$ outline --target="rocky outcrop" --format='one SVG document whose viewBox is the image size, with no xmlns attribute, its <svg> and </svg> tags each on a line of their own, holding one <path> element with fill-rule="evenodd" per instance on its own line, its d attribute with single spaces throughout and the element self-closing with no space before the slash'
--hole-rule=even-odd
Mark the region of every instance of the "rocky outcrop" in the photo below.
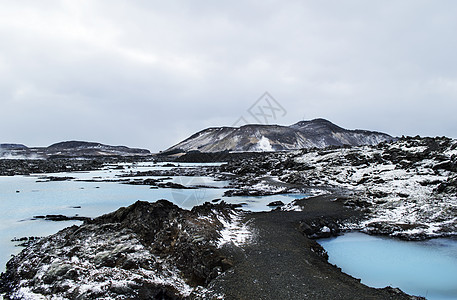
<svg viewBox="0 0 457 300">
<path fill-rule="evenodd" d="M 383 234 L 413 240 L 457 234 L 456 208 L 457 202 L 457 141 L 443 137 L 430 138 L 412 137 L 405 137 L 391 143 L 383 143 L 373 146 L 345 147 L 330 147 L 323 149 L 308 149 L 287 153 L 273 153 L 252 159 L 242 159 L 230 162 L 221 166 L 221 172 L 232 175 L 234 190 L 228 191 L 226 195 L 260 195 L 298 191 L 311 194 L 320 193 L 337 192 L 346 197 L 340 198 L 347 206 L 365 211 L 367 218 L 357 224 L 351 224 L 347 227 L 373 234 Z M 287 205 L 284 209 L 294 209 Z"/>
<path fill-rule="evenodd" d="M 92 220 L 88 220 L 81 226 L 74 226 L 33 243 L 7 263 L 7 270 L 1 277 L 1 291 L 6 293 L 6 299 L 16 299 L 51 296 L 75 299 L 96 298 L 100 296 L 111 298 L 160 299 L 179 299 L 195 295 L 213 279 L 231 266 L 230 260 L 223 256 L 218 247 L 224 223 L 229 223 L 236 213 L 233 207 L 224 203 L 202 205 L 190 211 L 184 210 L 165 200 L 161 200 L 153 203 L 139 201 L 130 206 Z"/>
<path fill-rule="evenodd" d="M 122 163 L 136 163 L 142 161 L 151 161 L 153 157 L 147 156 L 95 156 L 93 157 L 70 157 L 68 158 L 56 157 L 33 159 L 30 156 L 28 159 L 20 158 L 0 159 L 0 176 L 27 175 L 32 174 L 53 173 L 68 172 L 87 171 L 98 170 L 103 168 L 116 169 L 122 169 L 125 167 L 117 164 Z M 38 179 L 44 181 L 69 180 L 71 178 L 63 176 L 43 176 Z"/>
<path fill-rule="evenodd" d="M 101 158 L 97 159 L 78 160 L 70 159 L 50 159 L 46 160 L 42 159 L 0 159 L 0 176 L 26 175 L 35 173 L 49 173 L 68 172 L 83 171 L 96 170 L 102 168 L 105 164 L 114 162 L 114 160 L 110 158 Z"/>
</svg>

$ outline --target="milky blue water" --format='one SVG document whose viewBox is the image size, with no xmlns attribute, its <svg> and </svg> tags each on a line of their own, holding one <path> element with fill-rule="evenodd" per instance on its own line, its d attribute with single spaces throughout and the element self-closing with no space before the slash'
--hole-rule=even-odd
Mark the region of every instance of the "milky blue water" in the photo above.
<svg viewBox="0 0 457 300">
<path fill-rule="evenodd" d="M 342 268 L 343 272 L 358 278 L 366 285 L 379 288 L 387 286 L 398 287 L 406 293 L 427 297 L 427 299 L 457 299 L 457 239 L 436 239 L 419 242 L 409 242 L 383 237 L 375 237 L 360 233 L 348 233 L 344 235 L 334 238 L 320 240 L 319 242 L 329 253 L 329 262 Z"/>
<path fill-rule="evenodd" d="M 302 194 L 281 195 L 258 197 L 223 197 L 228 182 L 215 180 L 208 177 L 172 177 L 171 181 L 185 185 L 203 185 L 213 187 L 195 190 L 169 189 L 150 189 L 149 186 L 129 185 L 106 182 L 89 182 L 77 180 L 88 180 L 115 179 L 117 175 L 130 172 L 171 168 L 160 165 L 136 164 L 124 164 L 125 170 L 108 169 L 89 172 L 46 174 L 56 176 L 71 176 L 77 179 L 69 181 L 39 182 L 41 175 L 5 177 L 0 177 L 0 272 L 4 271 L 6 262 L 12 254 L 18 253 L 22 249 L 10 241 L 13 237 L 45 236 L 72 225 L 82 223 L 77 221 L 59 222 L 40 220 L 32 220 L 33 216 L 51 214 L 76 215 L 94 217 L 113 211 L 123 206 L 127 206 L 138 200 L 154 202 L 160 199 L 167 199 L 181 207 L 189 209 L 196 205 L 219 198 L 230 203 L 243 203 L 243 209 L 254 211 L 271 210 L 266 205 L 272 201 L 280 200 L 285 203 L 306 196 Z M 362 283 L 375 287 L 383 287 L 388 285 L 400 288 L 407 293 L 424 296 L 430 299 L 457 299 L 457 241 L 450 239 L 439 239 L 423 242 L 406 242 L 385 238 L 374 237 L 358 233 L 349 233 L 339 237 L 319 241 L 329 253 L 330 262 L 339 266 L 347 273 L 362 279 Z M 180 166 L 192 167 L 192 164 L 180 164 Z"/>
<path fill-rule="evenodd" d="M 139 200 L 154 202 L 160 199 L 166 199 L 183 208 L 189 209 L 196 205 L 219 198 L 230 203 L 243 203 L 243 209 L 255 211 L 270 210 L 266 205 L 271 202 L 279 200 L 286 203 L 298 198 L 304 198 L 304 194 L 288 195 L 280 195 L 260 197 L 223 197 L 228 182 L 215 180 L 208 177 L 172 177 L 171 181 L 187 186 L 196 185 L 210 186 L 215 188 L 189 189 L 152 189 L 148 186 L 122 184 L 111 182 L 95 182 L 77 181 L 85 180 L 118 179 L 115 175 L 126 174 L 131 171 L 144 171 L 158 169 L 171 169 L 162 165 L 134 164 L 124 164 L 126 170 L 118 170 L 110 169 L 88 172 L 45 174 L 55 176 L 69 176 L 77 179 L 69 181 L 61 181 L 41 182 L 43 174 L 28 176 L 0 177 L 0 272 L 4 271 L 6 263 L 12 254 L 18 253 L 22 249 L 10 241 L 15 237 L 46 236 L 54 233 L 68 226 L 82 224 L 78 221 L 59 222 L 47 221 L 40 219 L 32 220 L 33 216 L 52 214 L 60 214 L 68 216 L 78 215 L 88 217 L 94 217 L 114 211 L 121 207 L 130 205 Z M 179 166 L 192 167 L 192 164 L 181 164 Z M 216 165 L 214 164 L 198 164 L 202 165 Z"/>
</svg>

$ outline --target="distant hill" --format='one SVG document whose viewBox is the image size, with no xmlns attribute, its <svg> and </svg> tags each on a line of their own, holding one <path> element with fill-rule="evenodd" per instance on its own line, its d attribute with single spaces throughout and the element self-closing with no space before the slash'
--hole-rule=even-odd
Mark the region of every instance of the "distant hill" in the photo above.
<svg viewBox="0 0 457 300">
<path fill-rule="evenodd" d="M 16 149 L 27 149 L 28 147 L 24 145 L 20 144 L 0 144 L 0 149 L 9 149 L 7 150 Z"/>
<path fill-rule="evenodd" d="M 99 143 L 94 142 L 76 141 L 66 141 L 64 142 L 56 143 L 46 148 L 45 153 L 48 155 L 81 156 L 127 156 L 138 155 L 142 156 L 151 154 L 149 150 L 145 149 L 131 148 L 124 146 L 116 146 L 106 145 Z"/>
<path fill-rule="evenodd" d="M 151 155 L 150 151 L 146 149 L 131 148 L 124 146 L 114 146 L 101 144 L 96 142 L 74 141 L 67 141 L 54 144 L 47 147 L 42 147 L 28 148 L 27 146 L 19 144 L 0 144 L 0 158 L 38 158 L 61 157 L 85 157 L 118 156 L 146 156 Z"/>
<path fill-rule="evenodd" d="M 395 138 L 387 134 L 374 131 L 360 130 L 350 130 L 342 128 L 325 119 L 315 119 L 310 121 L 301 121 L 290 126 L 272 125 L 264 125 L 252 124 L 239 127 L 216 127 L 208 128 L 196 133 L 185 140 L 173 146 L 162 152 L 162 154 L 170 154 L 185 153 L 193 151 L 208 152 L 234 151 L 239 152 L 256 152 L 269 151 L 292 150 L 306 148 L 324 148 L 328 146 L 336 146 L 349 145 L 353 146 L 364 145 L 375 145 L 384 141 L 390 141 Z"/>
</svg>

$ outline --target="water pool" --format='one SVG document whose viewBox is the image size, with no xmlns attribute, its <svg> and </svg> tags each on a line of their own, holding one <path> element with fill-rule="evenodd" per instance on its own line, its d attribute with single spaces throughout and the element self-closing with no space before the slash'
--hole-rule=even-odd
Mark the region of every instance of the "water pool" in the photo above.
<svg viewBox="0 0 457 300">
<path fill-rule="evenodd" d="M 329 256 L 329 262 L 338 266 L 346 273 L 361 280 L 366 285 L 379 288 L 387 286 L 397 287 L 407 293 L 432 299 L 457 299 L 457 239 L 435 239 L 418 242 L 408 242 L 385 237 L 376 237 L 354 232 L 345 234 L 339 237 L 319 240 L 320 244 L 325 248 Z"/>
</svg>

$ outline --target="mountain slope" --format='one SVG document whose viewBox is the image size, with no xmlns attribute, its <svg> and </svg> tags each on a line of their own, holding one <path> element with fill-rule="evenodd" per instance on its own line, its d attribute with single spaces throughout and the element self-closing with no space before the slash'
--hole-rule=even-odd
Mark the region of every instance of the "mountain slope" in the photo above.
<svg viewBox="0 0 457 300">
<path fill-rule="evenodd" d="M 182 153 L 192 151 L 209 152 L 232 151 L 252 151 L 256 152 L 263 151 L 293 150 L 304 148 L 323 148 L 329 146 L 335 146 L 350 145 L 354 146 L 363 145 L 374 145 L 384 141 L 389 141 L 393 139 L 390 135 L 378 132 L 362 130 L 348 130 L 340 127 L 324 119 L 317 119 L 309 121 L 302 121 L 289 126 L 273 125 L 259 125 L 255 124 L 238 127 L 216 127 L 210 128 L 200 131 L 183 141 L 171 147 L 162 153 Z"/>
</svg>

